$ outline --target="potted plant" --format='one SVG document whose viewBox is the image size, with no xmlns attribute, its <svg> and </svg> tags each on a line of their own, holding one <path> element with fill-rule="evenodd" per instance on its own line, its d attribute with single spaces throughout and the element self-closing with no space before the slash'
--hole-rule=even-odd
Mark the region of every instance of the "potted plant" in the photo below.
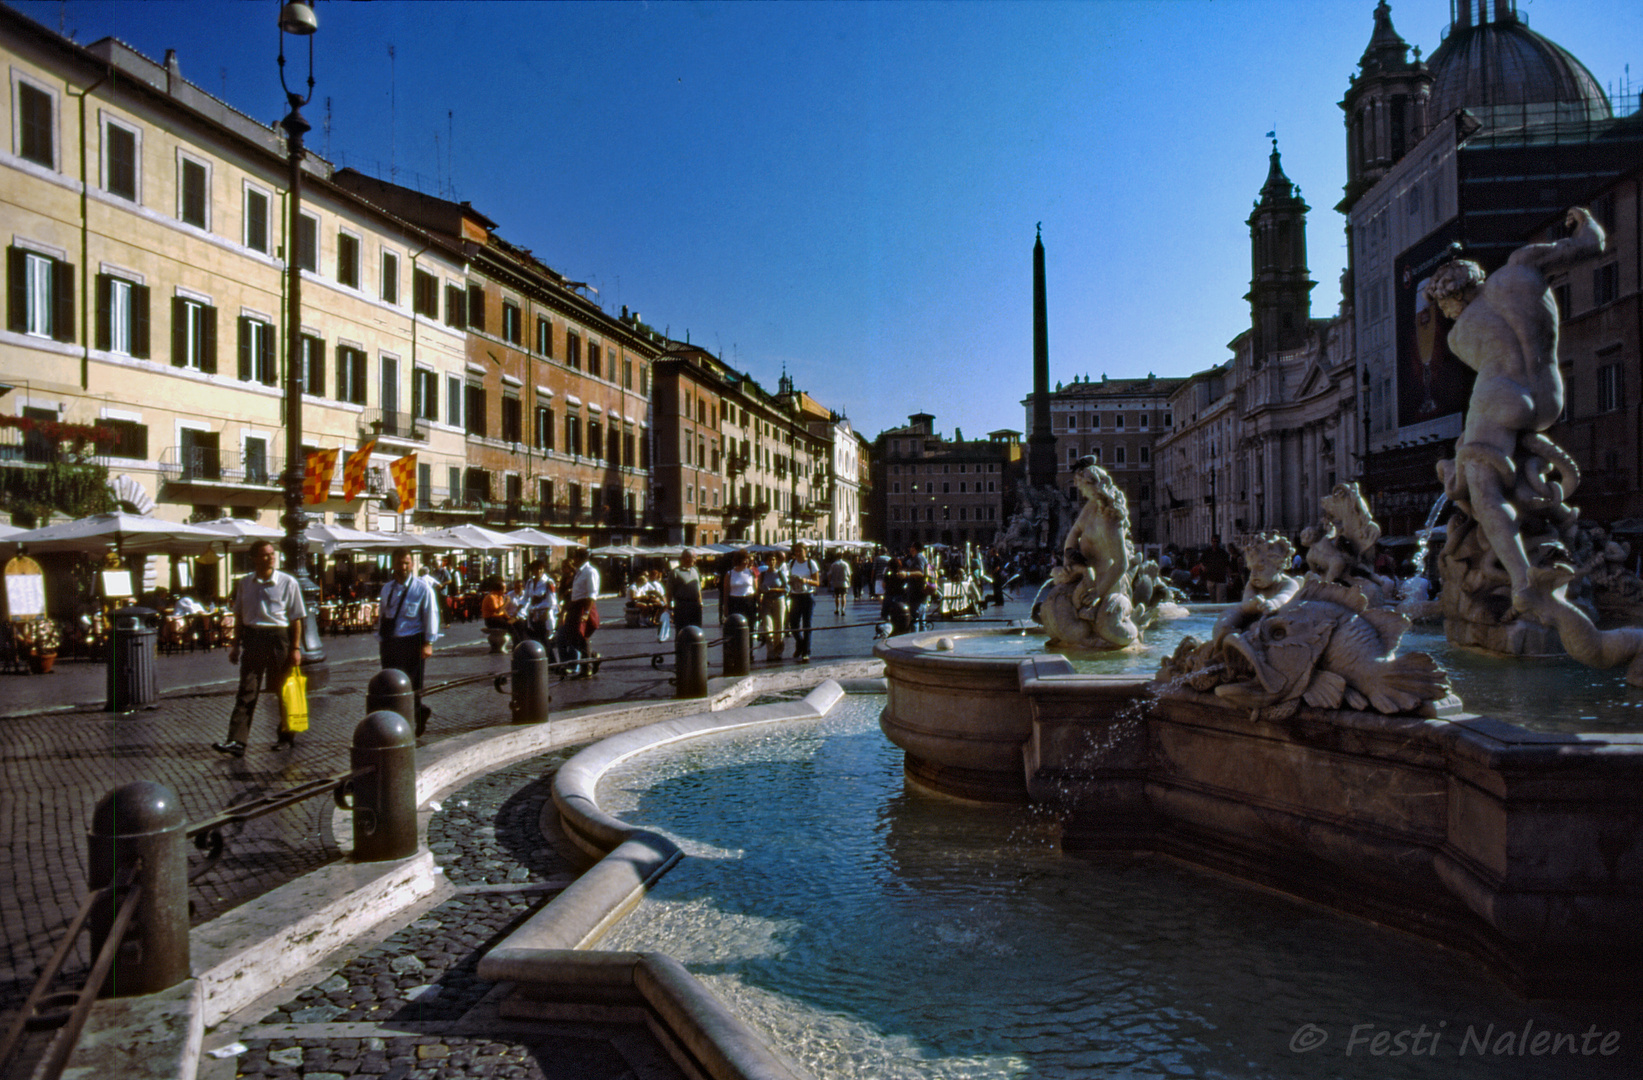
<svg viewBox="0 0 1643 1080">
<path fill-rule="evenodd" d="M 54 620 L 43 615 L 20 623 L 17 629 L 18 644 L 26 656 L 31 670 L 37 675 L 52 672 L 61 642 L 61 634 Z"/>
</svg>

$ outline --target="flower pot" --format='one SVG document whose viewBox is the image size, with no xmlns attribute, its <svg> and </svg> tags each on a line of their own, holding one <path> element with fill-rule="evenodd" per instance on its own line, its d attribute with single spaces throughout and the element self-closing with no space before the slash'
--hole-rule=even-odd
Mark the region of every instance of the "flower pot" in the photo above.
<svg viewBox="0 0 1643 1080">
<path fill-rule="evenodd" d="M 57 652 L 31 653 L 28 660 L 31 671 L 36 674 L 52 673 L 57 656 Z"/>
</svg>

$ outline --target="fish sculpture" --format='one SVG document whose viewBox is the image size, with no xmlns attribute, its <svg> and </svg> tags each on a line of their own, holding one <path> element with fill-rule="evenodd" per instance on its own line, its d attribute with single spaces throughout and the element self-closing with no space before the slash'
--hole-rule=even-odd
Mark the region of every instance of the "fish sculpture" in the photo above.
<svg viewBox="0 0 1643 1080">
<path fill-rule="evenodd" d="M 1372 606 L 1358 587 L 1335 584 L 1311 575 L 1290 601 L 1240 632 L 1212 642 L 1181 649 L 1161 667 L 1160 676 L 1177 677 L 1197 690 L 1211 690 L 1229 704 L 1258 712 L 1279 707 L 1288 713 L 1302 703 L 1319 708 L 1372 709 L 1389 715 L 1427 710 L 1427 703 L 1443 698 L 1450 692 L 1446 674 L 1427 653 L 1394 654 L 1410 620 L 1392 610 Z"/>
</svg>

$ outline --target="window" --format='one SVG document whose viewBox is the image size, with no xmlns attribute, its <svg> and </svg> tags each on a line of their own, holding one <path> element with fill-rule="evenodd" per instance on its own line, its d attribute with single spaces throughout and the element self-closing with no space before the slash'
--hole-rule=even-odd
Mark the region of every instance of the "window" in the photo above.
<svg viewBox="0 0 1643 1080">
<path fill-rule="evenodd" d="M 640 386 L 639 391 L 642 396 L 648 397 L 650 393 L 650 374 L 648 365 L 641 363 L 639 371 L 640 379 Z"/>
<path fill-rule="evenodd" d="M 96 348 L 113 353 L 147 359 L 150 355 L 149 312 L 150 293 L 146 286 L 105 274 L 97 276 L 97 311 Z"/>
<path fill-rule="evenodd" d="M 1612 363 L 1601 366 L 1598 371 L 1597 385 L 1598 389 L 1598 412 L 1614 412 L 1624 407 L 1624 396 L 1622 378 L 1622 369 L 1620 363 Z"/>
<path fill-rule="evenodd" d="M 1120 413 L 1115 416 L 1115 421 L 1114 425 L 1115 429 L 1121 431 L 1125 429 L 1125 415 Z"/>
<path fill-rule="evenodd" d="M 469 383 L 464 386 L 464 396 L 465 430 L 467 434 L 485 438 L 487 431 L 487 408 L 485 388 L 481 385 Z"/>
<path fill-rule="evenodd" d="M 468 286 L 467 293 L 467 323 L 470 328 L 479 331 L 484 332 L 486 328 L 485 305 L 485 294 L 482 286 L 476 284 Z"/>
<path fill-rule="evenodd" d="M 301 338 L 301 357 L 303 393 L 314 396 L 322 396 L 325 392 L 325 340 L 312 335 L 303 334 Z"/>
<path fill-rule="evenodd" d="M 242 381 L 254 381 L 269 385 L 276 384 L 273 341 L 273 326 L 265 321 L 242 315 L 238 321 L 238 378 Z"/>
<path fill-rule="evenodd" d="M 538 406 L 535 411 L 534 446 L 541 451 L 550 451 L 554 449 L 554 414 L 552 409 L 548 407 Z"/>
<path fill-rule="evenodd" d="M 458 427 L 462 426 L 464 391 L 463 380 L 457 376 L 451 375 L 446 378 L 447 394 L 447 413 L 446 422 L 453 426 Z"/>
<path fill-rule="evenodd" d="M 454 504 L 462 504 L 462 472 L 459 467 L 451 466 L 448 470 L 448 498 Z"/>
<path fill-rule="evenodd" d="M 453 284 L 446 284 L 445 289 L 445 320 L 446 325 L 458 328 L 467 326 L 466 301 L 466 294 L 461 287 Z"/>
<path fill-rule="evenodd" d="M 16 332 L 63 341 L 74 341 L 74 283 L 73 266 L 53 257 L 13 246 L 9 251 L 9 328 Z"/>
<path fill-rule="evenodd" d="M 403 424 L 398 415 L 400 408 L 400 369 L 398 357 L 382 352 L 379 356 L 379 402 L 384 423 L 384 430 L 401 435 L 407 434 L 408 425 Z"/>
<path fill-rule="evenodd" d="M 339 232 L 337 240 L 337 268 L 336 277 L 339 284 L 352 288 L 358 288 L 360 279 L 360 241 L 358 237 L 344 232 Z"/>
<path fill-rule="evenodd" d="M 305 214 L 299 214 L 296 248 L 298 267 L 317 274 L 319 262 L 318 219 Z"/>
<path fill-rule="evenodd" d="M 438 304 L 438 281 L 434 275 L 417 268 L 413 274 L 413 309 L 416 314 L 431 318 L 437 318 L 439 313 Z"/>
<path fill-rule="evenodd" d="M 543 357 L 551 358 L 553 354 L 552 343 L 552 324 L 550 318 L 538 316 L 536 322 L 536 352 Z"/>
<path fill-rule="evenodd" d="M 509 343 L 518 346 L 522 341 L 522 316 L 518 304 L 504 301 L 502 308 L 502 337 Z"/>
<path fill-rule="evenodd" d="M 504 395 L 501 402 L 501 437 L 505 442 L 516 443 L 523 442 L 522 403 L 518 396 Z"/>
<path fill-rule="evenodd" d="M 579 414 L 567 411 L 565 419 L 565 452 L 574 456 L 580 455 L 582 447 L 581 422 Z"/>
<path fill-rule="evenodd" d="M 104 418 L 97 420 L 97 426 L 109 432 L 109 437 L 97 440 L 96 451 L 101 456 L 143 460 L 148 459 L 148 429 L 146 425 L 130 420 Z"/>
<path fill-rule="evenodd" d="M 1172 418 L 1172 413 L 1168 411 L 1163 413 L 1163 418 L 1162 422 L 1163 426 L 1167 428 L 1172 427 L 1173 423 Z"/>
<path fill-rule="evenodd" d="M 632 390 L 634 385 L 633 374 L 633 362 L 631 358 L 623 356 L 623 378 L 622 383 L 625 390 Z"/>
<path fill-rule="evenodd" d="M 588 365 L 587 369 L 589 374 L 597 377 L 602 375 L 601 366 L 601 348 L 600 344 L 589 342 L 587 352 Z"/>
<path fill-rule="evenodd" d="M 432 505 L 432 465 L 419 462 L 417 466 L 417 477 L 416 504 L 419 509 L 429 509 Z"/>
<path fill-rule="evenodd" d="M 538 478 L 538 493 L 539 513 L 542 519 L 546 521 L 554 506 L 554 481 L 550 478 Z"/>
<path fill-rule="evenodd" d="M 203 229 L 208 228 L 208 183 L 209 175 L 206 165 L 183 156 L 179 161 L 179 218 L 185 223 Z"/>
<path fill-rule="evenodd" d="M 1142 445 L 1139 449 L 1139 462 L 1142 464 L 1148 464 L 1150 461 L 1150 448 Z"/>
<path fill-rule="evenodd" d="M 262 191 L 247 187 L 244 193 L 244 212 L 245 244 L 248 248 L 266 254 L 269 250 L 269 213 L 270 203 L 268 194 Z"/>
<path fill-rule="evenodd" d="M 420 367 L 413 370 L 412 393 L 413 413 L 416 419 L 434 421 L 438 420 L 439 377 L 434 371 Z"/>
<path fill-rule="evenodd" d="M 588 422 L 587 457 L 598 459 L 603 456 L 602 424 L 596 419 L 590 418 Z"/>
<path fill-rule="evenodd" d="M 572 333 L 567 333 L 566 363 L 572 368 L 580 370 L 581 366 L 581 341 L 579 335 Z"/>
<path fill-rule="evenodd" d="M 1612 302 L 1618 298 L 1618 261 L 1612 261 L 1604 265 L 1595 268 L 1593 272 L 1593 306 L 1602 306 Z"/>
<path fill-rule="evenodd" d="M 49 92 L 23 82 L 17 82 L 17 116 L 18 128 L 17 143 L 19 156 L 36 164 L 55 169 L 54 98 Z"/>
<path fill-rule="evenodd" d="M 105 188 L 110 194 L 135 202 L 138 196 L 137 175 L 137 137 L 135 132 L 110 121 L 105 126 Z"/>
<path fill-rule="evenodd" d="M 213 306 L 191 298 L 175 297 L 173 301 L 173 365 L 212 374 L 217 371 L 216 354 L 216 310 Z"/>
<path fill-rule="evenodd" d="M 1096 413 L 1091 416 L 1090 426 L 1092 430 L 1099 430 L 1101 427 L 1101 417 L 1099 413 Z"/>
<path fill-rule="evenodd" d="M 381 277 L 380 294 L 383 301 L 390 304 L 397 304 L 399 300 L 398 288 L 399 284 L 399 259 L 396 253 L 384 250 L 381 254 Z"/>
<path fill-rule="evenodd" d="M 243 456 L 246 480 L 251 483 L 267 485 L 270 481 L 268 466 L 267 440 L 260 437 L 249 436 L 244 439 L 243 448 Z"/>
<path fill-rule="evenodd" d="M 1127 447 L 1121 444 L 1115 447 L 1113 460 L 1115 465 L 1120 466 L 1124 466 L 1127 462 Z"/>
<path fill-rule="evenodd" d="M 336 351 L 337 363 L 336 395 L 337 400 L 354 404 L 363 405 L 366 399 L 366 354 L 359 348 L 339 344 Z"/>
<path fill-rule="evenodd" d="M 504 476 L 505 483 L 504 492 L 505 501 L 511 505 L 517 506 L 522 500 L 523 490 L 522 479 L 517 473 L 510 473 Z"/>
</svg>

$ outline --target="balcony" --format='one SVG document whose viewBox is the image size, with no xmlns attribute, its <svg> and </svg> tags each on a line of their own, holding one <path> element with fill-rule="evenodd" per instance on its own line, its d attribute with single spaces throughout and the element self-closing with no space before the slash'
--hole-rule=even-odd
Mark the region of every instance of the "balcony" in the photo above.
<svg viewBox="0 0 1643 1080">
<path fill-rule="evenodd" d="M 162 482 L 263 488 L 279 490 L 283 461 L 264 454 L 243 455 L 235 451 L 211 447 L 191 446 L 166 448 L 162 453 L 158 464 Z"/>
<path fill-rule="evenodd" d="M 396 410 L 368 409 L 359 415 L 358 430 L 361 438 L 374 438 L 413 443 L 427 443 L 429 435 L 425 422 L 404 411 Z"/>
</svg>

